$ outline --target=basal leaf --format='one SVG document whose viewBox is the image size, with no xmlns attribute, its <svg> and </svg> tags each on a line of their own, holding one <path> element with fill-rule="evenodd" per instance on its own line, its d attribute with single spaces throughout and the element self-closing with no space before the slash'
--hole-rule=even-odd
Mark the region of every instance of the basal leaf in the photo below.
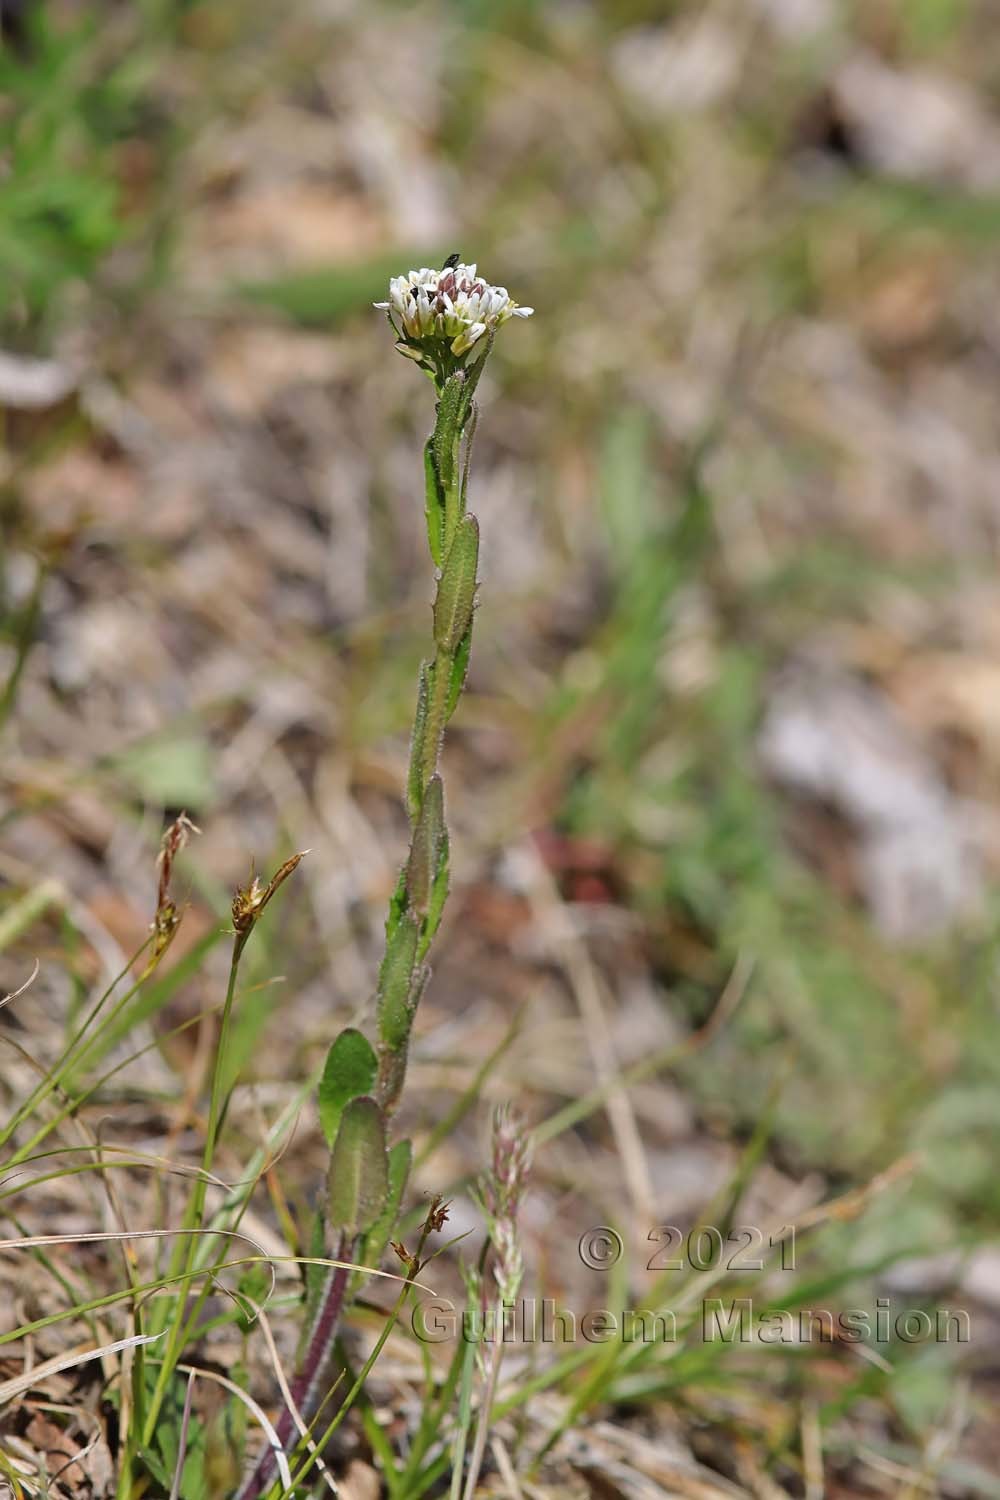
<svg viewBox="0 0 1000 1500">
<path fill-rule="evenodd" d="M 331 1159 L 328 1181 L 328 1200 L 330 1227 L 342 1231 L 352 1239 L 372 1228 L 383 1213 L 389 1193 L 389 1183 L 384 1116 L 377 1102 L 368 1095 L 351 1100 L 344 1108 Z"/>
<path fill-rule="evenodd" d="M 378 1069 L 376 1055 L 371 1045 L 361 1032 L 353 1028 L 346 1028 L 337 1037 L 330 1048 L 318 1090 L 318 1106 L 320 1119 L 328 1144 L 333 1147 L 344 1108 L 352 1099 L 371 1092 Z"/>
</svg>

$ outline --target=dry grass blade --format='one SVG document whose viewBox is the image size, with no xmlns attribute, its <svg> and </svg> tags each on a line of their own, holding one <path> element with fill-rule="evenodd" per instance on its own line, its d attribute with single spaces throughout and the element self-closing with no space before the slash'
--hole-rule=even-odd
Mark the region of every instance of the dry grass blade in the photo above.
<svg viewBox="0 0 1000 1500">
<path fill-rule="evenodd" d="M 187 1447 L 193 1394 L 196 1376 L 192 1369 L 188 1374 L 178 1440 L 178 1452 L 170 1491 L 169 1500 L 179 1500 L 183 1473 L 187 1457 Z"/>
<path fill-rule="evenodd" d="M 509 1500 L 524 1500 L 524 1494 L 520 1485 L 509 1454 L 505 1445 L 498 1434 L 492 1434 L 490 1441 L 490 1447 L 499 1473 L 506 1488 Z"/>
<path fill-rule="evenodd" d="M 6 1404 L 17 1396 L 32 1388 L 48 1377 L 61 1372 L 122 1351 L 156 1342 L 163 1334 L 149 1335 L 136 1335 L 95 1348 L 53 1357 L 21 1375 L 0 1383 L 0 1405 Z"/>
<path fill-rule="evenodd" d="M 40 969 L 40 961 L 36 958 L 33 963 L 31 972 L 28 977 L 16 990 L 9 992 L 0 998 L 0 1009 L 5 1007 L 26 992 L 38 976 Z"/>
<path fill-rule="evenodd" d="M 601 1420 L 593 1425 L 583 1434 L 566 1439 L 569 1460 L 575 1468 L 589 1472 L 599 1479 L 603 1474 L 630 1500 L 700 1500 L 750 1500 L 749 1492 L 694 1460 L 689 1454 L 679 1451 L 672 1453 L 667 1445 L 649 1441 L 636 1432 Z"/>
</svg>

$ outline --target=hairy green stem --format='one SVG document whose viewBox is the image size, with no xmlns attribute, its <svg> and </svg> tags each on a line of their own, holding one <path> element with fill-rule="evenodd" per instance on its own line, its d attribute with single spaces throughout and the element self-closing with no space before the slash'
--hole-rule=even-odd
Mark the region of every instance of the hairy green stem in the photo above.
<svg viewBox="0 0 1000 1500">
<path fill-rule="evenodd" d="M 446 722 L 453 658 L 440 651 L 435 659 L 433 681 L 428 706 L 421 768 L 424 789 L 437 770 Z"/>
</svg>

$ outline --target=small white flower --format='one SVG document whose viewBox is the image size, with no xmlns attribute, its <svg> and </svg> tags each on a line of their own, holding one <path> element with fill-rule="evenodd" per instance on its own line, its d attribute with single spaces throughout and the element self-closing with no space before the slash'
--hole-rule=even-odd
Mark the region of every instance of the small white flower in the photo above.
<svg viewBox="0 0 1000 1500">
<path fill-rule="evenodd" d="M 425 267 L 391 279 L 388 301 L 374 303 L 375 307 L 387 311 L 391 322 L 402 340 L 401 351 L 420 359 L 420 351 L 412 346 L 432 341 L 446 344 L 452 356 L 462 357 L 489 331 L 494 331 L 512 317 L 526 318 L 532 315 L 533 308 L 518 306 L 503 287 L 491 286 L 478 276 L 475 263 L 468 265 L 462 263 L 439 270 Z"/>
</svg>

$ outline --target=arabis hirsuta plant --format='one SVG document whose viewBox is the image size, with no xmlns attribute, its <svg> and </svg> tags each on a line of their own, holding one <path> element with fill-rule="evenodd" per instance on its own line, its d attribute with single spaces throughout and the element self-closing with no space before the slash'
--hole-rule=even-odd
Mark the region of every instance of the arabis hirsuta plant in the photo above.
<svg viewBox="0 0 1000 1500">
<path fill-rule="evenodd" d="M 336 1336 L 341 1314 L 356 1284 L 350 1262 L 375 1266 L 393 1234 L 410 1169 L 411 1149 L 408 1140 L 390 1141 L 390 1122 L 403 1090 L 414 1016 L 429 976 L 427 954 L 441 919 L 448 890 L 449 846 L 439 762 L 445 729 L 460 699 L 468 667 L 478 580 L 479 527 L 466 505 L 470 452 L 476 421 L 474 393 L 497 332 L 509 319 L 530 317 L 532 309 L 514 303 L 505 288 L 491 285 L 453 255 L 440 271 L 424 267 L 391 280 L 388 300 L 374 305 L 385 310 L 400 352 L 417 362 L 435 384 L 436 423 L 423 451 L 429 553 L 437 572 L 432 616 L 434 651 L 420 667 L 406 790 L 411 844 L 390 903 L 369 1038 L 361 1029 L 346 1028 L 330 1048 L 319 1091 L 319 1114 L 330 1149 L 326 1199 L 319 1216 L 314 1254 L 341 1262 L 307 1286 L 305 1326 L 291 1396 L 300 1413 L 309 1421 L 336 1378 Z M 238 1500 L 255 1500 L 270 1483 L 274 1454 L 267 1448 L 239 1490 Z M 287 1409 L 278 1424 L 278 1439 L 287 1446 L 296 1434 L 292 1413 Z"/>
</svg>

